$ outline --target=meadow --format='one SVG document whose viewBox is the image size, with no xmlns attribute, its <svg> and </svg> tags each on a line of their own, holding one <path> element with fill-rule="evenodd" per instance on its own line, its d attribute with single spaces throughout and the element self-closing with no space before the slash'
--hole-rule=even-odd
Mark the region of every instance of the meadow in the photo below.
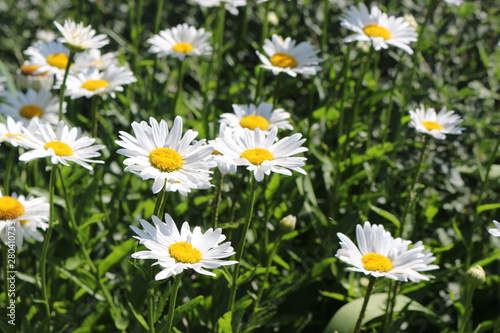
<svg viewBox="0 0 500 333">
<path fill-rule="evenodd" d="M 499 148 L 500 8 L 497 1 L 383 0 L 377 2 L 316 0 L 64 1 L 9 0 L 0 3 L 0 144 L 1 332 L 321 332 L 325 333 L 376 332 L 500 332 L 500 223 L 500 163 Z"/>
</svg>

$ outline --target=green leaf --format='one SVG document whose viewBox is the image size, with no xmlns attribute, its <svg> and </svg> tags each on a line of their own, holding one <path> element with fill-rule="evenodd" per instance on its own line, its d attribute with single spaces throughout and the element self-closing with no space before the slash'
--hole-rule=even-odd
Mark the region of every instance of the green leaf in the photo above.
<svg viewBox="0 0 500 333">
<path fill-rule="evenodd" d="M 392 214 L 391 213 L 380 208 L 372 205 L 373 204 L 369 203 L 369 208 L 373 211 L 380 216 L 385 218 L 391 222 L 397 227 L 400 228 L 401 223 L 400 222 L 397 218 L 397 217 Z"/>
<path fill-rule="evenodd" d="M 111 253 L 103 260 L 99 262 L 98 268 L 100 276 L 101 276 L 106 272 L 114 265 L 120 261 L 124 258 L 129 256 L 132 249 L 133 249 L 137 242 L 136 240 L 131 238 L 125 242 L 118 246 L 114 247 Z"/>
<path fill-rule="evenodd" d="M 490 204 L 484 204 L 477 207 L 476 210 L 477 213 L 481 213 L 485 211 L 494 210 L 500 208 L 500 203 L 494 203 Z"/>
<path fill-rule="evenodd" d="M 218 333 L 232 333 L 231 321 L 232 319 L 232 311 L 225 313 L 222 317 L 218 319 Z"/>
<path fill-rule="evenodd" d="M 173 321 L 174 326 L 180 319 L 184 317 L 203 301 L 204 297 L 204 296 L 200 295 L 191 300 L 184 304 L 176 308 L 175 311 Z"/>
<path fill-rule="evenodd" d="M 337 311 L 328 324 L 323 333 L 333 333 L 336 331 L 339 333 L 351 333 L 355 327 L 356 322 L 360 313 L 364 298 L 359 298 L 343 306 Z M 377 294 L 372 294 L 368 303 L 365 315 L 362 321 L 362 325 L 363 325 L 376 318 L 383 316 L 385 313 L 385 308 L 388 295 L 387 293 L 379 293 Z M 400 312 L 404 310 L 422 312 L 435 317 L 435 313 L 428 309 L 424 306 L 404 295 L 397 295 L 394 310 L 396 312 Z"/>
</svg>

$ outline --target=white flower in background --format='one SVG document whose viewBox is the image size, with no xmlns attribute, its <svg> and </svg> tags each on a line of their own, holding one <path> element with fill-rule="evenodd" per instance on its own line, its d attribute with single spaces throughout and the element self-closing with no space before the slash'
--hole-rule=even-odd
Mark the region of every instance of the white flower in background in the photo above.
<svg viewBox="0 0 500 333">
<path fill-rule="evenodd" d="M 5 91 L 3 95 L 5 99 L 5 103 L 0 105 L 0 113 L 4 114 L 7 118 L 9 116 L 13 118 L 17 121 L 19 120 L 23 121 L 26 126 L 32 118 L 37 117 L 43 122 L 54 124 L 58 124 L 58 117 L 59 99 L 57 96 L 53 96 L 51 92 L 43 89 L 39 90 L 28 89 L 26 93 L 19 91 L 15 94 Z M 66 104 L 64 101 L 63 106 L 63 112 L 66 112 Z"/>
<path fill-rule="evenodd" d="M 15 234 L 15 243 L 17 248 L 21 247 L 24 239 L 34 239 L 37 241 L 43 241 L 43 236 L 38 229 L 45 230 L 48 226 L 47 222 L 49 217 L 49 205 L 45 198 L 35 198 L 30 196 L 26 198 L 25 196 L 14 193 L 11 196 L 3 195 L 0 190 L 0 238 L 7 246 L 9 238 L 7 237 L 10 230 L 10 235 Z M 12 225 L 15 229 L 15 232 L 9 229 Z"/>
<path fill-rule="evenodd" d="M 253 171 L 255 179 L 259 182 L 263 180 L 264 176 L 274 172 L 290 176 L 292 170 L 303 174 L 307 174 L 301 167 L 305 165 L 306 157 L 293 157 L 293 155 L 309 150 L 301 146 L 306 140 L 301 138 L 301 134 L 295 134 L 277 141 L 277 128 L 275 127 L 267 134 L 263 132 L 258 128 L 254 130 L 244 129 L 238 132 L 233 136 L 233 140 L 218 138 L 214 140 L 212 144 L 216 150 L 222 154 L 227 162 L 239 166 L 246 166 L 248 171 Z"/>
<path fill-rule="evenodd" d="M 60 41 L 53 41 L 49 43 L 40 42 L 24 51 L 25 56 L 26 55 L 30 57 L 25 63 L 31 66 L 39 66 L 34 72 L 36 74 L 46 73 L 59 75 L 63 75 L 69 60 L 69 51 Z"/>
<path fill-rule="evenodd" d="M 105 96 L 108 95 L 115 99 L 115 91 L 123 91 L 123 85 L 129 84 L 137 81 L 132 72 L 122 67 L 117 67 L 112 65 L 102 72 L 100 72 L 95 68 L 86 69 L 76 74 L 70 74 L 67 79 L 65 95 L 75 99 L 82 97 L 90 98 L 95 95 Z M 59 76 L 56 86 L 61 86 L 63 78 Z"/>
<path fill-rule="evenodd" d="M 29 123 L 28 127 L 24 129 L 25 123 L 21 121 L 16 122 L 10 115 L 7 119 L 6 123 L 0 123 L 0 143 L 6 142 L 15 147 L 19 146 L 24 147 L 22 139 L 26 137 L 22 134 L 27 130 L 35 133 L 38 129 L 38 118 L 33 118 Z"/>
<path fill-rule="evenodd" d="M 36 31 L 36 37 L 39 41 L 47 43 L 51 42 L 55 40 L 56 40 L 57 36 L 53 31 L 45 30 L 41 29 Z"/>
<path fill-rule="evenodd" d="M 386 49 L 391 45 L 399 48 L 412 55 L 413 51 L 408 45 L 417 40 L 418 35 L 415 28 L 411 27 L 409 23 L 400 17 L 389 16 L 381 11 L 378 7 L 372 5 L 370 13 L 364 3 L 361 3 L 356 6 L 351 6 L 341 19 L 341 25 L 345 28 L 355 32 L 355 34 L 344 38 L 345 44 L 354 41 L 366 41 L 371 42 L 375 50 Z"/>
<path fill-rule="evenodd" d="M 496 237 L 500 237 L 500 223 L 495 220 L 493 220 L 493 221 L 495 228 L 489 229 L 488 228 L 488 232 L 492 235 Z"/>
<path fill-rule="evenodd" d="M 434 108 L 425 109 L 421 104 L 420 109 L 418 108 L 409 111 L 411 119 L 410 126 L 415 128 L 417 131 L 428 134 L 439 140 L 445 139 L 445 134 L 453 134 L 457 135 L 462 133 L 465 128 L 456 126 L 463 122 L 463 119 L 452 110 L 448 111 L 444 106 L 437 115 Z"/>
<path fill-rule="evenodd" d="M 302 42 L 297 45 L 295 40 L 293 40 L 289 37 L 283 40 L 283 37 L 273 34 L 271 40 L 267 39 L 264 42 L 263 50 L 267 53 L 267 57 L 259 52 L 256 52 L 258 56 L 263 63 L 260 67 L 271 70 L 275 76 L 276 75 L 283 72 L 295 78 L 299 74 L 304 74 L 313 75 L 322 69 L 318 64 L 324 60 L 316 57 L 316 53 L 320 53 L 318 49 L 314 49 L 313 45 L 308 42 Z"/>
<path fill-rule="evenodd" d="M 146 41 L 152 45 L 149 50 L 150 53 L 157 53 L 158 58 L 159 57 L 171 56 L 183 61 L 186 56 L 203 56 L 210 55 L 212 51 L 211 45 L 207 42 L 212 34 L 204 29 L 197 29 L 194 27 L 187 24 L 181 24 L 173 28 L 160 31 L 159 34 L 155 35 Z"/>
<path fill-rule="evenodd" d="M 221 5 L 222 4 L 224 4 L 225 9 L 231 13 L 233 15 L 238 15 L 238 11 L 237 7 L 246 6 L 247 4 L 247 0 L 192 0 L 195 2 L 200 5 L 204 7 L 217 7 Z"/>
<path fill-rule="evenodd" d="M 36 65 L 31 65 L 26 62 L 16 71 L 16 84 L 20 89 L 24 89 L 26 90 L 30 89 L 41 90 L 51 90 L 54 84 L 54 74 L 50 74 L 47 72 L 40 72 L 37 70 L 41 67 Z"/>
<path fill-rule="evenodd" d="M 211 153 L 214 159 L 221 174 L 225 174 L 230 173 L 232 174 L 236 172 L 237 167 L 234 163 L 228 162 L 226 158 L 219 152 L 219 151 L 215 150 Z M 218 138 L 232 140 L 232 129 L 222 122 L 220 125 Z M 209 144 L 213 146 L 214 140 L 209 140 Z"/>
<path fill-rule="evenodd" d="M 50 157 L 52 165 L 60 163 L 66 166 L 70 166 L 68 162 L 74 162 L 90 170 L 94 169 L 87 163 L 105 163 L 102 161 L 93 159 L 101 155 L 98 151 L 106 147 L 102 145 L 94 145 L 96 139 L 81 135 L 80 128 L 70 128 L 61 121 L 58 123 L 55 133 L 50 124 L 38 124 L 38 132 L 31 132 L 26 130 L 24 133 L 23 145 L 30 150 L 26 152 L 19 157 L 20 161 L 28 162 L 40 158 Z"/>
<path fill-rule="evenodd" d="M 258 128 L 266 133 L 271 129 L 275 127 L 278 128 L 292 130 L 293 126 L 289 122 L 290 114 L 282 109 L 277 109 L 273 110 L 273 103 L 260 103 L 257 107 L 253 104 L 243 105 L 233 104 L 232 106 L 235 113 L 222 113 L 220 122 L 225 124 L 233 128 L 247 128 L 251 130 Z"/>
<path fill-rule="evenodd" d="M 435 260 L 430 251 L 425 250 L 421 242 L 416 243 L 413 247 L 409 248 L 411 241 L 403 240 L 399 238 L 394 239 L 388 231 L 385 231 L 383 225 L 371 225 L 368 221 L 362 226 L 357 224 L 356 229 L 357 247 L 348 237 L 341 233 L 336 233 L 340 239 L 341 249 L 338 250 L 336 257 L 354 267 L 348 267 L 347 270 L 359 272 L 376 277 L 383 277 L 405 282 L 410 281 L 414 282 L 427 281 L 433 276 L 422 275 L 418 272 L 438 269 L 438 265 L 428 265 Z"/>
<path fill-rule="evenodd" d="M 164 188 L 167 191 L 176 191 L 181 187 L 184 192 L 189 188 L 195 189 L 206 188 L 209 183 L 211 171 L 209 169 L 216 167 L 216 163 L 211 156 L 214 147 L 205 145 L 205 139 L 192 143 L 199 133 L 189 129 L 182 136 L 182 117 L 176 117 L 170 132 L 167 123 L 162 119 L 159 123 L 154 118 L 150 118 L 150 125 L 144 121 L 140 123 L 133 122 L 132 126 L 135 137 L 126 132 L 120 131 L 120 141 L 115 142 L 123 148 L 116 151 L 128 158 L 123 162 L 127 166 L 125 170 L 141 176 L 142 180 L 154 179 L 152 190 L 155 194 Z"/>
<path fill-rule="evenodd" d="M 63 36 L 59 40 L 75 52 L 81 52 L 86 49 L 90 49 L 93 48 L 97 49 L 102 47 L 108 44 L 109 40 L 107 36 L 103 34 L 96 35 L 96 31 L 90 26 L 84 26 L 82 22 L 78 23 L 68 19 L 64 21 L 64 26 L 55 21 L 54 22 L 57 28 Z"/>
<path fill-rule="evenodd" d="M 222 229 L 219 228 L 215 230 L 211 228 L 202 234 L 200 227 L 195 227 L 191 233 L 188 222 L 183 222 L 180 232 L 170 215 L 165 214 L 165 222 L 163 222 L 157 217 L 153 215 L 152 219 L 154 226 L 145 220 L 141 219 L 140 222 L 144 231 L 132 225 L 131 228 L 138 236 L 133 236 L 149 250 L 136 252 L 132 254 L 132 258 L 141 259 L 149 259 L 158 260 L 152 265 L 159 265 L 162 270 L 155 276 L 155 280 L 162 280 L 181 273 L 187 269 L 192 269 L 201 274 L 212 276 L 217 275 L 205 269 L 214 269 L 222 266 L 233 265 L 238 261 L 222 260 L 235 254 L 230 242 L 221 243 L 227 238 L 222 233 Z"/>
<path fill-rule="evenodd" d="M 447 4 L 455 6 L 459 6 L 465 1 L 461 0 L 444 0 Z"/>
<path fill-rule="evenodd" d="M 94 68 L 100 71 L 103 71 L 108 68 L 112 66 L 119 67 L 119 63 L 117 57 L 117 52 L 111 52 L 103 54 L 101 52 L 99 49 L 89 49 L 84 52 L 78 53 L 75 57 L 75 61 L 73 66 L 71 72 L 75 74 L 80 71 L 85 70 L 90 68 Z"/>
</svg>

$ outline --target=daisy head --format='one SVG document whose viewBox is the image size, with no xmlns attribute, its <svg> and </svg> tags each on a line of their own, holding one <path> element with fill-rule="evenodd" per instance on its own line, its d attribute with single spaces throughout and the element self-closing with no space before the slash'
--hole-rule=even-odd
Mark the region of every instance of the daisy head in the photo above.
<svg viewBox="0 0 500 333">
<path fill-rule="evenodd" d="M 307 174 L 301 167 L 305 165 L 306 157 L 299 157 L 291 156 L 307 151 L 308 149 L 300 146 L 304 143 L 305 139 L 301 139 L 301 134 L 295 134 L 277 141 L 277 129 L 276 127 L 266 134 L 258 128 L 254 130 L 244 129 L 235 133 L 233 140 L 218 138 L 214 140 L 213 145 L 216 150 L 222 154 L 227 162 L 239 166 L 246 166 L 248 171 L 253 171 L 255 179 L 259 182 L 263 180 L 264 175 L 268 175 L 272 172 L 283 174 L 288 176 L 292 174 L 290 170 L 298 172 L 302 174 Z"/>
<path fill-rule="evenodd" d="M 88 49 L 94 48 L 95 49 L 100 48 L 108 44 L 109 40 L 107 36 L 103 34 L 96 35 L 96 31 L 90 26 L 84 26 L 82 22 L 78 23 L 68 19 L 62 25 L 55 21 L 54 22 L 57 28 L 64 37 L 58 39 L 74 52 L 78 53 Z"/>
<path fill-rule="evenodd" d="M 445 106 L 437 114 L 434 108 L 425 109 L 422 104 L 420 107 L 409 111 L 411 118 L 410 126 L 415 128 L 417 131 L 428 134 L 439 140 L 445 139 L 445 134 L 462 134 L 462 132 L 465 128 L 457 126 L 464 120 L 452 110 L 448 111 Z"/>
<path fill-rule="evenodd" d="M 143 180 L 154 179 L 152 190 L 156 194 L 164 188 L 168 191 L 173 191 L 177 188 L 175 184 L 181 184 L 184 189 L 189 188 L 197 189 L 206 188 L 209 182 L 211 173 L 210 169 L 216 167 L 216 163 L 211 156 L 214 147 L 205 145 L 205 140 L 201 140 L 194 143 L 193 141 L 198 135 L 197 131 L 189 130 L 182 135 L 182 117 L 176 117 L 170 131 L 167 124 L 163 119 L 159 122 L 151 117 L 149 124 L 144 121 L 140 123 L 134 122 L 132 126 L 135 136 L 125 132 L 120 132 L 120 140 L 115 142 L 123 148 L 116 152 L 127 157 L 124 162 L 126 166 L 125 170 L 140 175 Z"/>
<path fill-rule="evenodd" d="M 265 39 L 263 48 L 267 56 L 264 55 L 257 51 L 257 55 L 264 64 L 259 67 L 271 70 L 275 76 L 276 75 L 283 72 L 293 77 L 297 76 L 297 74 L 305 74 L 314 75 L 322 68 L 317 64 L 324 60 L 316 57 L 316 55 L 319 51 L 318 49 L 314 49 L 313 45 L 308 42 L 302 42 L 297 45 L 295 40 L 293 40 L 289 37 L 285 39 L 278 35 L 274 34 L 270 40 Z"/>
<path fill-rule="evenodd" d="M 173 28 L 160 31 L 159 34 L 154 36 L 147 40 L 148 43 L 152 45 L 149 50 L 150 53 L 157 53 L 158 58 L 159 57 L 171 56 L 183 61 L 186 56 L 199 56 L 210 55 L 213 49 L 207 41 L 211 37 L 211 33 L 207 32 L 203 28 L 197 29 L 194 27 L 187 24 L 181 24 Z"/>
<path fill-rule="evenodd" d="M 66 166 L 70 166 L 68 162 L 74 162 L 90 170 L 94 169 L 87 163 L 105 163 L 102 161 L 93 159 L 101 155 L 98 151 L 106 147 L 102 145 L 94 145 L 95 139 L 82 135 L 79 128 L 70 128 L 62 121 L 57 124 L 57 127 L 55 132 L 49 124 L 38 124 L 38 132 L 24 131 L 24 136 L 23 143 L 28 150 L 19 157 L 20 161 L 28 162 L 40 158 L 50 157 L 52 165 L 60 163 Z"/>
<path fill-rule="evenodd" d="M 38 90 L 28 89 L 26 93 L 17 90 L 16 95 L 6 91 L 3 95 L 5 98 L 5 104 L 0 104 L 0 113 L 4 114 L 5 116 L 14 118 L 17 121 L 21 121 L 27 126 L 33 117 L 38 117 L 41 122 L 45 122 L 53 124 L 57 124 L 58 120 L 58 114 L 59 100 L 57 96 L 53 96 L 51 92 L 44 89 Z M 63 106 L 63 112 L 66 112 L 66 104 L 64 101 Z"/>
<path fill-rule="evenodd" d="M 494 220 L 493 219 L 493 223 L 495 227 L 495 228 L 488 229 L 488 232 L 492 235 L 496 237 L 500 237 L 500 223 Z"/>
<path fill-rule="evenodd" d="M 364 3 L 361 3 L 356 6 L 351 6 L 341 19 L 341 25 L 345 28 L 355 32 L 356 33 L 343 39 L 347 43 L 354 41 L 360 41 L 371 42 L 375 50 L 386 49 L 391 45 L 399 48 L 410 54 L 414 52 L 409 46 L 410 42 L 416 42 L 418 34 L 415 29 L 406 21 L 401 17 L 397 18 L 393 16 L 389 16 L 381 11 L 378 7 L 372 6 L 370 12 Z"/>
<path fill-rule="evenodd" d="M 43 236 L 37 229 L 45 230 L 48 226 L 47 222 L 49 217 L 49 205 L 45 198 L 26 197 L 22 195 L 18 196 L 15 192 L 9 196 L 4 194 L 0 191 L 0 237 L 6 245 L 13 240 L 8 237 L 8 231 L 10 227 L 15 227 L 15 241 L 16 247 L 20 248 L 23 243 L 23 239 L 34 239 L 38 241 L 43 241 Z"/>
<path fill-rule="evenodd" d="M 335 256 L 353 267 L 346 268 L 351 271 L 359 272 L 376 277 L 383 277 L 405 282 L 409 281 L 416 282 L 423 280 L 428 281 L 432 276 L 420 274 L 419 272 L 437 269 L 438 266 L 429 264 L 436 259 L 429 250 L 425 250 L 421 242 L 416 243 L 413 247 L 410 248 L 411 241 L 403 240 L 399 238 L 394 239 L 388 231 L 385 231 L 383 225 L 372 225 L 367 221 L 363 226 L 359 225 L 356 226 L 357 247 L 348 237 L 341 233 L 336 233 L 341 241 L 340 243 L 341 247 Z"/>
<path fill-rule="evenodd" d="M 0 123 L 0 143 L 6 142 L 15 147 L 19 146 L 24 147 L 23 140 L 25 137 L 23 133 L 26 131 L 34 132 L 38 130 L 38 118 L 35 118 L 30 121 L 27 128 L 24 128 L 25 125 L 23 121 L 16 122 L 12 117 L 7 117 L 6 123 Z"/>
<path fill-rule="evenodd" d="M 155 280 L 161 280 L 166 279 L 171 276 L 179 274 L 186 269 L 192 269 L 201 274 L 212 276 L 217 275 L 205 269 L 213 269 L 223 266 L 232 265 L 237 263 L 237 261 L 221 260 L 235 254 L 234 250 L 229 242 L 220 243 L 226 239 L 220 228 L 214 230 L 210 228 L 204 234 L 198 226 L 191 232 L 188 222 L 184 222 L 181 228 L 180 233 L 171 216 L 165 213 L 165 222 L 162 222 L 157 216 L 152 216 L 153 225 L 141 218 L 140 222 L 144 230 L 131 225 L 131 229 L 139 236 L 133 236 L 149 249 L 145 251 L 140 251 L 132 254 L 132 258 L 141 259 L 153 259 L 158 261 L 152 265 L 158 265 L 163 269 L 155 276 Z"/>
<path fill-rule="evenodd" d="M 37 70 L 41 67 L 37 65 L 31 65 L 26 62 L 18 69 L 17 69 L 15 78 L 17 86 L 23 89 L 32 89 L 39 90 L 43 89 L 47 90 L 51 90 L 53 86 L 54 82 L 54 75 L 47 72 L 40 72 Z"/>
<path fill-rule="evenodd" d="M 275 127 L 277 128 L 293 130 L 293 126 L 289 122 L 290 114 L 282 109 L 277 109 L 273 110 L 273 104 L 269 103 L 262 103 L 257 106 L 253 104 L 243 105 L 233 104 L 234 113 L 222 113 L 220 122 L 226 124 L 232 128 L 247 128 L 251 130 L 258 128 L 266 133 L 271 129 Z"/>
<path fill-rule="evenodd" d="M 25 55 L 30 56 L 26 63 L 31 66 L 38 66 L 36 70 L 32 73 L 39 74 L 46 73 L 50 74 L 63 75 L 69 61 L 69 51 L 60 41 L 53 41 L 48 43 L 40 42 L 24 51 Z"/>
<path fill-rule="evenodd" d="M 75 61 L 74 65 L 72 69 L 72 73 L 76 73 L 85 69 L 94 68 L 100 71 L 103 71 L 111 66 L 119 67 L 119 64 L 116 52 L 111 52 L 102 54 L 100 49 L 89 49 L 84 52 L 80 53 L 75 56 Z"/>
<path fill-rule="evenodd" d="M 237 7 L 246 6 L 247 4 L 247 0 L 192 0 L 195 2 L 200 5 L 204 7 L 217 7 L 221 5 L 222 4 L 224 4 L 225 9 L 231 13 L 233 15 L 238 15 L 239 13 Z"/>
<path fill-rule="evenodd" d="M 75 99 L 82 97 L 90 98 L 95 95 L 104 96 L 110 95 L 113 98 L 115 98 L 115 91 L 123 91 L 123 85 L 129 84 L 137 81 L 132 72 L 122 67 L 117 67 L 112 65 L 101 72 L 94 68 L 89 68 L 76 74 L 70 74 L 67 79 L 65 95 Z M 59 76 L 56 86 L 61 86 L 62 84 L 63 77 Z"/>
<path fill-rule="evenodd" d="M 212 155 L 214 160 L 217 164 L 218 169 L 222 175 L 223 174 L 231 173 L 231 174 L 235 173 L 237 169 L 237 165 L 229 161 L 218 151 L 214 149 Z M 218 139 L 219 138 L 227 140 L 232 140 L 233 134 L 233 130 L 225 124 L 221 122 L 220 126 Z M 209 140 L 209 144 L 213 146 L 214 140 Z"/>
</svg>

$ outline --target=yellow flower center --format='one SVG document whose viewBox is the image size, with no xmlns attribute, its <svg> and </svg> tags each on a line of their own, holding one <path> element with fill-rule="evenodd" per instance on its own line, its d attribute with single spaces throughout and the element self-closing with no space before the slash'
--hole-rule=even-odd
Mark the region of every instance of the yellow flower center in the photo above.
<svg viewBox="0 0 500 333">
<path fill-rule="evenodd" d="M 21 220 L 18 222 L 22 225 L 24 225 L 30 221 L 28 220 Z"/>
<path fill-rule="evenodd" d="M 19 109 L 19 114 L 23 117 L 29 119 L 30 119 L 36 116 L 36 117 L 40 117 L 42 116 L 44 112 L 42 108 L 36 105 L 30 104 L 29 105 L 25 105 Z"/>
<path fill-rule="evenodd" d="M 38 74 L 34 74 L 34 72 L 41 66 L 33 65 L 22 65 L 20 68 L 21 73 L 24 75 L 39 76 L 43 76 L 47 75 L 47 72 L 45 72 Z"/>
<path fill-rule="evenodd" d="M 370 37 L 381 37 L 385 40 L 389 39 L 392 37 L 391 32 L 387 29 L 378 25 L 374 24 L 368 24 L 370 25 L 366 25 L 363 29 L 364 33 Z"/>
<path fill-rule="evenodd" d="M 192 44 L 184 42 L 181 42 L 177 44 L 173 46 L 172 45 L 172 50 L 177 51 L 175 52 L 186 53 L 191 52 L 194 48 L 194 46 Z"/>
<path fill-rule="evenodd" d="M 433 130 L 442 130 L 442 125 L 436 122 L 430 121 L 423 121 L 422 124 L 426 129 L 430 131 Z"/>
<path fill-rule="evenodd" d="M 269 121 L 265 118 L 261 116 L 257 115 L 250 115 L 241 119 L 239 125 L 245 128 L 247 128 L 253 130 L 258 127 L 260 130 L 267 130 L 269 126 Z"/>
<path fill-rule="evenodd" d="M 68 61 L 69 59 L 67 55 L 63 53 L 59 53 L 55 54 L 52 54 L 48 55 L 46 59 L 48 64 L 54 67 L 56 67 L 60 69 L 64 69 L 67 67 Z"/>
<path fill-rule="evenodd" d="M 218 150 L 214 150 L 212 153 L 212 155 L 221 155 L 223 154 L 218 151 Z"/>
<path fill-rule="evenodd" d="M 197 249 L 193 247 L 190 243 L 186 242 L 178 242 L 169 246 L 168 250 L 172 258 L 173 258 L 178 262 L 187 263 L 191 264 L 198 263 L 202 258 L 202 253 Z"/>
<path fill-rule="evenodd" d="M 51 147 L 53 149 L 55 154 L 59 156 L 69 156 L 73 155 L 73 150 L 70 146 L 63 142 L 59 141 L 52 141 L 45 144 L 44 148 L 47 150 Z"/>
<path fill-rule="evenodd" d="M 0 197 L 0 220 L 13 220 L 18 218 L 22 216 L 25 212 L 24 207 L 18 200 L 9 196 Z"/>
<path fill-rule="evenodd" d="M 103 79 L 99 79 L 95 80 L 88 80 L 84 82 L 81 86 L 81 88 L 92 91 L 94 91 L 100 88 L 103 88 L 109 86 L 109 82 Z"/>
<path fill-rule="evenodd" d="M 271 57 L 270 61 L 273 66 L 284 68 L 292 68 L 297 67 L 298 63 L 295 58 L 292 55 L 284 53 L 278 52 Z"/>
<path fill-rule="evenodd" d="M 386 272 L 390 271 L 393 267 L 392 261 L 388 258 L 382 255 L 375 253 L 368 253 L 362 257 L 362 262 L 365 269 L 371 271 L 379 271 Z"/>
<path fill-rule="evenodd" d="M 151 164 L 156 168 L 163 172 L 172 172 L 181 169 L 183 164 L 183 159 L 181 155 L 173 149 L 167 148 L 158 148 L 151 151 L 149 158 Z"/>
<path fill-rule="evenodd" d="M 256 148 L 252 149 L 248 149 L 243 152 L 240 156 L 241 158 L 245 158 L 246 159 L 251 163 L 255 165 L 259 165 L 263 163 L 264 161 L 269 160 L 273 160 L 273 156 L 272 153 L 265 149 L 259 148 Z"/>
</svg>

